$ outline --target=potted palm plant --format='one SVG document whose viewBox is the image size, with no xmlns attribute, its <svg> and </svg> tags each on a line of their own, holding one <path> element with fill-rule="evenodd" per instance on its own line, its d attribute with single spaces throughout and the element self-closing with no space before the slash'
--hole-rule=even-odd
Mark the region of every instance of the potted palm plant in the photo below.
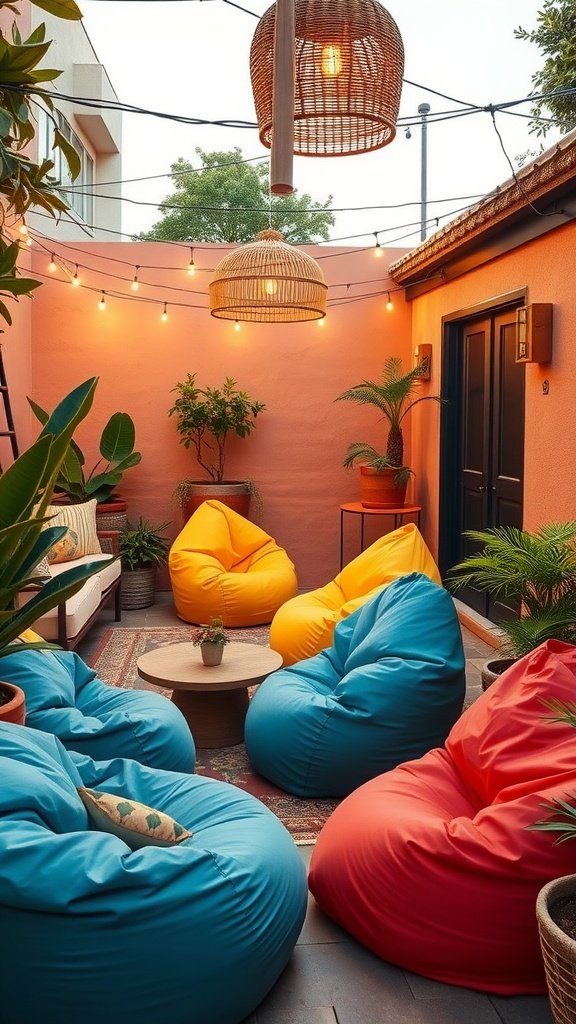
<svg viewBox="0 0 576 1024">
<path fill-rule="evenodd" d="M 200 625 L 194 632 L 192 642 L 194 646 L 200 646 L 202 659 L 205 665 L 210 666 L 215 666 L 220 664 L 222 660 L 224 645 L 230 641 L 223 628 L 223 620 L 219 617 L 212 617 L 209 624 Z"/>
<path fill-rule="evenodd" d="M 147 607 L 153 604 L 157 571 L 158 566 L 165 563 L 170 541 L 160 532 L 170 525 L 168 521 L 156 526 L 140 517 L 135 525 L 128 523 L 126 528 L 120 534 L 120 551 L 122 567 L 121 600 L 122 608 L 133 610 Z"/>
<path fill-rule="evenodd" d="M 238 389 L 233 378 L 227 377 L 220 388 L 199 388 L 196 383 L 196 375 L 188 373 L 185 379 L 177 383 L 174 389 L 178 396 L 168 412 L 169 416 L 175 415 L 179 438 L 184 447 L 193 450 L 198 464 L 207 474 L 207 480 L 184 480 L 178 484 L 175 494 L 181 505 L 186 521 L 201 503 L 208 498 L 216 498 L 246 516 L 249 510 L 250 496 L 254 488 L 250 481 L 230 481 L 225 478 L 226 441 L 231 434 L 246 439 L 254 428 L 256 418 L 265 408 L 264 404 L 251 398 L 247 392 Z"/>
<path fill-rule="evenodd" d="M 37 441 L 0 475 L 0 658 L 12 652 L 11 645 L 18 641 L 19 636 L 44 614 L 79 591 L 87 579 L 101 570 L 102 562 L 79 564 L 47 580 L 28 602 L 17 608 L 18 593 L 22 590 L 45 579 L 38 565 L 50 549 L 67 532 L 65 527 L 50 527 L 46 512 L 59 471 L 75 429 L 91 408 L 98 378 L 91 378 L 66 396 L 48 418 Z M 24 696 L 21 689 L 0 681 L 0 720 L 24 722 Z M 42 641 L 30 644 L 30 649 L 54 647 Z"/>
<path fill-rule="evenodd" d="M 404 452 L 402 424 L 406 416 L 416 404 L 430 400 L 441 402 L 439 395 L 422 395 L 416 398 L 412 398 L 417 385 L 429 363 L 419 364 L 406 374 L 401 373 L 402 364 L 398 357 L 390 357 L 385 361 L 381 381 L 365 380 L 347 390 L 337 397 L 336 401 L 347 400 L 358 404 L 375 406 L 389 424 L 385 452 L 380 452 L 370 444 L 363 442 L 351 442 L 343 462 L 346 468 L 360 462 L 360 480 L 361 502 L 364 507 L 371 508 L 399 507 L 404 504 L 408 481 L 413 472 L 404 462 Z"/>
<path fill-rule="evenodd" d="M 531 533 L 512 527 L 497 527 L 482 531 L 467 531 L 465 536 L 484 547 L 454 566 L 450 573 L 456 574 L 449 582 L 450 588 L 456 591 L 462 586 L 471 585 L 496 597 L 518 600 L 522 612 L 518 618 L 497 621 L 503 638 L 496 658 L 488 660 L 482 671 L 482 684 L 485 690 L 515 660 L 533 650 L 549 638 L 576 644 L 576 520 L 563 523 L 550 523 Z"/>
<path fill-rule="evenodd" d="M 116 412 L 109 419 L 103 429 L 99 444 L 100 457 L 89 471 L 85 467 L 85 456 L 75 441 L 71 440 L 55 484 L 56 500 L 63 497 L 72 503 L 82 503 L 96 498 L 96 516 L 99 529 L 123 529 L 127 524 L 126 503 L 114 492 L 126 470 L 141 463 L 141 453 L 135 450 L 135 426 L 129 414 L 124 412 Z M 39 421 L 44 425 L 48 418 L 47 412 L 29 397 L 28 403 Z"/>
</svg>

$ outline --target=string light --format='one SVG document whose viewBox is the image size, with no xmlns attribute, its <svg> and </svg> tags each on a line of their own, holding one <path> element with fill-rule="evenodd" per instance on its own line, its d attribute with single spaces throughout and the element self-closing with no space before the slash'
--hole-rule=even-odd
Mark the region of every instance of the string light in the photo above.
<svg viewBox="0 0 576 1024">
<path fill-rule="evenodd" d="M 138 271 L 140 269 L 138 265 L 135 265 L 135 271 L 134 276 L 131 285 L 132 291 L 138 291 L 139 288 Z"/>
<path fill-rule="evenodd" d="M 194 260 L 194 248 L 190 246 L 190 252 L 191 256 L 187 272 L 189 276 L 194 276 L 196 271 Z"/>
<path fill-rule="evenodd" d="M 386 308 L 388 311 L 392 311 L 394 309 L 394 305 L 391 298 L 390 292 L 388 292 L 387 295 L 387 299 Z"/>
<path fill-rule="evenodd" d="M 234 329 L 237 333 L 238 332 L 241 330 L 241 326 L 239 321 L 237 320 L 236 319 L 234 325 Z"/>
<path fill-rule="evenodd" d="M 49 264 L 48 269 L 50 273 L 55 273 L 57 270 L 57 265 L 55 259 L 55 255 L 53 252 L 51 255 L 51 260 Z"/>
<path fill-rule="evenodd" d="M 78 274 L 78 265 L 76 264 L 75 274 L 74 275 L 72 279 L 71 284 L 77 288 L 80 284 L 80 280 Z"/>
<path fill-rule="evenodd" d="M 162 322 L 166 322 L 168 319 L 167 307 L 167 303 L 165 301 L 163 311 L 160 318 Z"/>
<path fill-rule="evenodd" d="M 321 318 L 316 321 L 317 325 L 319 328 L 323 328 L 325 324 L 325 317 Z"/>
<path fill-rule="evenodd" d="M 105 291 L 102 291 L 101 296 L 101 298 L 98 304 L 98 307 L 100 311 L 105 311 L 106 309 Z"/>
<path fill-rule="evenodd" d="M 379 241 L 378 234 L 377 232 L 374 232 L 375 241 L 375 245 L 374 256 L 377 258 L 381 258 L 383 255 L 383 251 Z"/>
<path fill-rule="evenodd" d="M 26 223 L 23 219 L 23 221 L 19 228 L 19 233 L 24 237 L 28 236 L 29 232 L 28 233 L 28 228 Z"/>
</svg>

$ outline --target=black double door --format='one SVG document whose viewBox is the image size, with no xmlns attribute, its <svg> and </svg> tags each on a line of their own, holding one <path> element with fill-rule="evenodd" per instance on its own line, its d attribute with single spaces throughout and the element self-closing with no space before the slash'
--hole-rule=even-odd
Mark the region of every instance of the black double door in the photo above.
<svg viewBox="0 0 576 1024">
<path fill-rule="evenodd" d="M 453 551 L 459 561 L 482 546 L 463 536 L 467 530 L 482 530 L 496 526 L 522 527 L 523 507 L 524 419 L 524 365 L 515 363 L 516 318 L 515 309 L 459 324 L 458 352 L 459 400 L 459 462 L 455 493 L 458 509 L 455 518 L 458 525 L 456 542 Z M 490 595 L 467 586 L 457 594 L 466 604 L 490 620 L 517 616 L 518 606 L 497 601 Z"/>
</svg>

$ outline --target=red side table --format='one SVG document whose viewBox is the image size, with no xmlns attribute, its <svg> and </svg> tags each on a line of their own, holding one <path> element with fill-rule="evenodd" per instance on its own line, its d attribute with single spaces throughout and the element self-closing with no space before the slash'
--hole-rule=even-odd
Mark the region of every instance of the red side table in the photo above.
<svg viewBox="0 0 576 1024">
<path fill-rule="evenodd" d="M 364 551 L 364 538 L 365 516 L 393 517 L 393 530 L 404 524 L 405 516 L 415 517 L 417 527 L 420 528 L 421 506 L 415 505 L 408 505 L 386 508 L 365 508 L 360 501 L 340 504 L 340 567 L 342 571 L 344 556 L 344 515 L 349 514 L 360 516 L 360 551 Z"/>
</svg>

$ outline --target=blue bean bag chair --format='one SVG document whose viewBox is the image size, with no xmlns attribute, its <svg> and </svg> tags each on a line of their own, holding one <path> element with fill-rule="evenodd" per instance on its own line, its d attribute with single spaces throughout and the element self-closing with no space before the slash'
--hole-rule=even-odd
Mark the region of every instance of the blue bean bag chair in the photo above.
<svg viewBox="0 0 576 1024">
<path fill-rule="evenodd" d="M 294 843 L 282 824 L 259 800 L 230 785 L 209 778 L 151 769 L 125 759 L 99 763 L 66 750 L 55 737 L 17 725 L 1 724 L 0 735 L 0 933 L 4 938 L 0 960 L 1 1017 L 3 1024 L 62 1024 L 66 1022 L 125 1024 L 239 1024 L 264 998 L 287 963 L 303 922 L 306 904 L 305 869 Z M 87 787 L 141 801 L 172 816 L 193 835 L 176 846 L 132 849 L 122 839 L 91 825 L 76 787 Z"/>
<path fill-rule="evenodd" d="M 462 710 L 465 693 L 465 661 L 458 619 L 451 596 L 426 576 L 414 573 L 401 577 L 336 626 L 332 646 L 317 655 L 276 672 L 261 684 L 250 703 L 245 726 L 245 745 L 254 769 L 283 789 L 300 797 L 346 796 L 364 782 L 443 743 Z"/>
<path fill-rule="evenodd" d="M 67 749 L 83 753 L 97 760 L 104 760 L 116 757 L 132 758 L 151 767 L 175 771 L 194 772 L 195 748 L 189 728 L 179 709 L 161 694 L 148 691 L 122 689 L 105 684 L 77 654 L 65 651 L 27 650 L 24 644 L 13 654 L 2 658 L 1 676 L 3 680 L 18 686 L 24 691 L 26 699 L 26 725 L 56 735 Z"/>
</svg>

